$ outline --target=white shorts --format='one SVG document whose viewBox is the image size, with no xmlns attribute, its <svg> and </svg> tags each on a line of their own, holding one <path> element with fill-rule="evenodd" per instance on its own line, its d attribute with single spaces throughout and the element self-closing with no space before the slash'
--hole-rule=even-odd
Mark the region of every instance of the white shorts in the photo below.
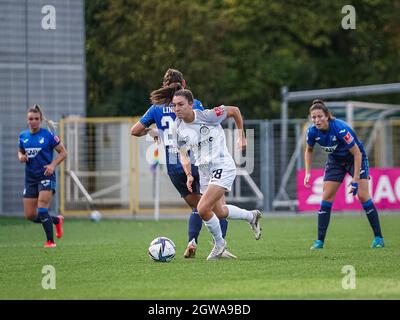
<svg viewBox="0 0 400 320">
<path fill-rule="evenodd" d="M 200 193 L 203 194 L 205 193 L 209 184 L 214 184 L 222 187 L 226 189 L 226 191 L 230 192 L 231 188 L 236 176 L 236 166 L 234 165 L 220 164 L 222 165 L 203 166 L 199 166 L 200 186 Z"/>
</svg>

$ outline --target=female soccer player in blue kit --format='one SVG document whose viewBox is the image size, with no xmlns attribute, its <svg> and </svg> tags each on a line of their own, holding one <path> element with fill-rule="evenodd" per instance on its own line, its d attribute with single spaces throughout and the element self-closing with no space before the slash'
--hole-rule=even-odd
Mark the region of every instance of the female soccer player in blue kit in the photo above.
<svg viewBox="0 0 400 320">
<path fill-rule="evenodd" d="M 176 118 L 171 102 L 175 91 L 186 87 L 186 83 L 182 73 L 175 69 L 168 69 L 164 76 L 162 88 L 152 92 L 150 97 L 153 104 L 139 121 L 131 129 L 131 134 L 138 137 L 146 135 L 148 133 L 153 136 L 157 136 L 158 132 L 154 133 L 149 126 L 155 122 L 158 129 L 162 135 L 165 148 L 167 163 L 167 170 L 171 181 L 181 196 L 192 209 L 192 214 L 190 215 L 188 229 L 188 244 L 184 254 L 184 258 L 191 258 L 195 257 L 199 234 L 202 227 L 202 220 L 197 211 L 197 205 L 201 197 L 200 192 L 200 186 L 198 168 L 193 165 L 191 173 L 194 179 L 193 188 L 193 192 L 189 192 L 186 186 L 187 178 L 179 159 L 177 149 L 173 145 L 173 140 L 171 128 Z M 226 219 L 221 219 L 220 222 L 223 236 L 225 239 L 228 223 Z M 195 99 L 193 109 L 197 109 L 204 110 L 200 101 Z"/>
<path fill-rule="evenodd" d="M 40 106 L 35 105 L 27 110 L 27 122 L 29 129 L 20 133 L 19 140 L 18 158 L 21 163 L 25 163 L 25 188 L 23 193 L 24 213 L 26 218 L 36 223 L 41 223 L 44 229 L 47 240 L 43 247 L 56 247 L 53 236 L 53 223 L 56 227 L 56 237 L 61 238 L 63 234 L 63 217 L 60 215 L 56 216 L 50 216 L 48 211 L 56 186 L 55 169 L 60 163 L 66 159 L 67 152 L 60 140 L 53 132 L 55 128 L 53 122 L 45 118 Z M 41 128 L 42 121 L 46 122 L 50 130 Z M 53 152 L 54 148 L 58 153 L 58 156 L 53 160 Z"/>
<path fill-rule="evenodd" d="M 323 150 L 329 154 L 325 167 L 322 202 L 318 215 L 318 238 L 311 247 L 311 249 L 322 249 L 330 219 L 331 208 L 337 192 L 346 174 L 349 173 L 353 178 L 349 185 L 354 196 L 357 195 L 366 213 L 375 237 L 371 246 L 373 248 L 383 248 L 384 244 L 377 210 L 371 199 L 368 186 L 369 172 L 369 168 L 368 159 L 363 146 L 350 126 L 343 121 L 333 117 L 331 113 L 322 100 L 314 100 L 309 110 L 310 117 L 313 124 L 309 128 L 307 134 L 307 144 L 305 154 L 305 164 L 306 172 L 304 183 L 305 187 L 310 187 L 309 183 L 313 149 L 315 143 L 319 143 Z"/>
</svg>

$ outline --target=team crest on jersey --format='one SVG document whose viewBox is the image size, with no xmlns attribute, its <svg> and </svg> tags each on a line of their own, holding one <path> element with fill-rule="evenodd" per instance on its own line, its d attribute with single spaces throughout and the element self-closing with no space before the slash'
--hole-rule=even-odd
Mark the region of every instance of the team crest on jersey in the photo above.
<svg viewBox="0 0 400 320">
<path fill-rule="evenodd" d="M 351 135 L 349 131 L 344 137 L 344 141 L 345 140 L 347 144 L 351 144 L 352 143 L 354 139 L 352 135 Z"/>
<path fill-rule="evenodd" d="M 30 139 L 25 139 L 24 138 L 23 143 L 27 143 L 29 140 Z"/>
<path fill-rule="evenodd" d="M 40 144 L 43 144 L 44 142 L 44 137 L 41 137 L 39 141 Z"/>
<path fill-rule="evenodd" d="M 222 115 L 223 113 L 223 108 L 219 107 L 215 107 L 214 110 L 214 111 L 218 117 Z"/>
<path fill-rule="evenodd" d="M 35 158 L 39 152 L 40 152 L 42 148 L 25 148 L 25 152 L 28 158 Z"/>
<path fill-rule="evenodd" d="M 210 129 L 206 126 L 204 125 L 200 127 L 200 133 L 203 135 L 208 135 L 210 131 Z"/>
<path fill-rule="evenodd" d="M 334 143 L 334 141 L 338 141 L 337 140 L 336 136 L 331 136 L 331 139 Z"/>
</svg>

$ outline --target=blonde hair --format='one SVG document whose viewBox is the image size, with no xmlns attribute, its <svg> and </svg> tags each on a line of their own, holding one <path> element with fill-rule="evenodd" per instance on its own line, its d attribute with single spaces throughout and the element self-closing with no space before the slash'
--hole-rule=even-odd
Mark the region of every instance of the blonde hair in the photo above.
<svg viewBox="0 0 400 320">
<path fill-rule="evenodd" d="M 33 106 L 28 109 L 27 113 L 33 112 L 35 113 L 39 113 L 40 115 L 41 121 L 43 121 L 51 132 L 55 132 L 57 128 L 58 123 L 52 120 L 46 118 L 42 109 L 38 104 L 34 104 Z"/>
</svg>

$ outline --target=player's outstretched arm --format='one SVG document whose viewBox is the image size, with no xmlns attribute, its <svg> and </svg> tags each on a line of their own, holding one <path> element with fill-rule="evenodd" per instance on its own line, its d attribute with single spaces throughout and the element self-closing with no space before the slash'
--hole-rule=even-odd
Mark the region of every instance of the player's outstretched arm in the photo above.
<svg viewBox="0 0 400 320">
<path fill-rule="evenodd" d="M 305 161 L 305 171 L 304 186 L 308 188 L 310 187 L 309 181 L 311 176 L 310 170 L 311 172 L 311 167 L 313 152 L 313 147 L 312 147 L 308 145 L 307 144 L 304 157 Z"/>
<path fill-rule="evenodd" d="M 139 120 L 136 124 L 131 127 L 131 135 L 138 137 L 144 136 L 147 134 L 148 134 L 153 138 L 155 142 L 159 142 L 159 137 L 158 130 L 151 128 L 146 128 Z"/>
<path fill-rule="evenodd" d="M 239 108 L 235 106 L 226 106 L 225 108 L 227 113 L 227 117 L 232 117 L 235 121 L 237 130 L 239 131 L 238 142 L 238 146 L 239 150 L 241 150 L 245 149 L 247 145 L 247 141 L 245 137 L 243 123 L 243 119 Z"/>
<path fill-rule="evenodd" d="M 151 128 L 147 128 L 139 121 L 131 127 L 131 135 L 138 137 L 139 137 L 146 135 L 150 130 L 151 132 Z"/>
</svg>

